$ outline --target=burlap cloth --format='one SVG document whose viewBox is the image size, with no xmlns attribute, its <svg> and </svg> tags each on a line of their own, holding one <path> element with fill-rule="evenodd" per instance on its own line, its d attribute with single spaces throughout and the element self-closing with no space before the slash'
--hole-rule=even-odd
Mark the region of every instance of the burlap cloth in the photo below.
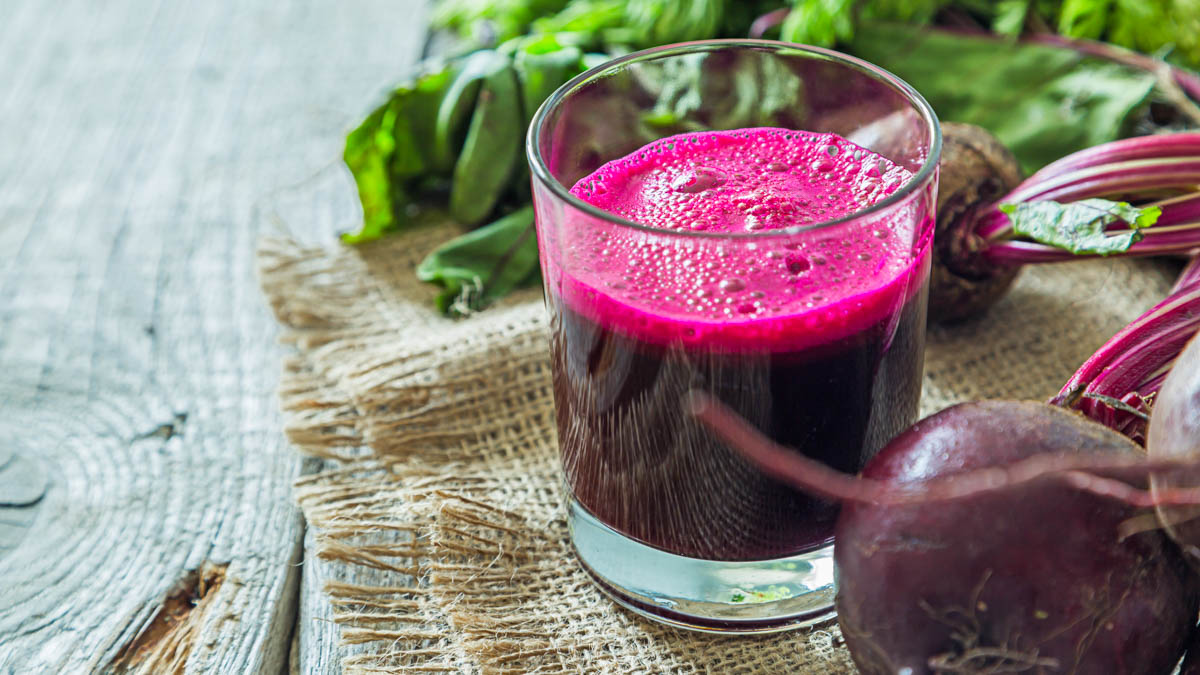
<svg viewBox="0 0 1200 675">
<path fill-rule="evenodd" d="M 263 239 L 258 257 L 262 287 L 295 352 L 285 363 L 281 394 L 288 436 L 301 451 L 337 460 L 335 468 L 299 481 L 298 501 L 315 534 L 317 555 L 344 570 L 370 569 L 371 584 L 331 581 L 324 587 L 341 628 L 340 654 L 348 673 L 462 672 L 471 673 L 777 672 L 838 673 L 854 671 L 835 624 L 777 635 L 735 638 L 693 634 L 648 622 L 615 606 L 592 585 L 571 557 L 559 490 L 545 319 L 539 290 L 530 290 L 465 320 L 447 320 L 431 310 L 432 289 L 415 281 L 413 268 L 432 247 L 451 236 L 452 228 L 434 227 L 359 248 L 305 246 L 288 237 Z M 1177 267 L 1163 262 L 1111 260 L 1027 269 L 1012 292 L 982 320 L 930 330 L 923 407 L 924 414 L 958 401 L 985 397 L 1046 398 L 1103 341 L 1167 293 Z"/>
</svg>

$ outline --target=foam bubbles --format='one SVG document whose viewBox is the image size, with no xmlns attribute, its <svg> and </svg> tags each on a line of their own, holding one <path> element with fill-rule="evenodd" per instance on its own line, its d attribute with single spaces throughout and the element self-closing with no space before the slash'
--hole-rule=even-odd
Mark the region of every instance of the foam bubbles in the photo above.
<svg viewBox="0 0 1200 675">
<path fill-rule="evenodd" d="M 746 285 L 744 281 L 735 277 L 726 279 L 720 282 L 719 286 L 721 290 L 727 293 L 734 293 L 743 290 Z"/>
<path fill-rule="evenodd" d="M 689 194 L 696 194 L 719 187 L 728 182 L 729 177 L 723 170 L 702 166 L 697 166 L 676 175 L 671 182 L 671 188 L 677 192 Z M 594 195 L 603 194 L 597 190 L 592 191 Z"/>
<path fill-rule="evenodd" d="M 601 289 L 605 299 L 652 316 L 651 321 L 683 321 L 682 326 L 768 320 L 837 310 L 840 302 L 888 283 L 909 266 L 912 223 L 865 221 L 773 238 L 711 240 L 674 235 L 688 231 L 768 234 L 774 230 L 844 217 L 877 202 L 911 176 L 906 170 L 831 134 L 800 134 L 778 129 L 749 130 L 687 134 L 659 141 L 632 155 L 606 165 L 576 185 L 571 192 L 598 207 L 666 232 L 662 235 L 621 227 L 593 233 L 586 224 L 572 231 L 564 268 L 582 288 Z"/>
</svg>

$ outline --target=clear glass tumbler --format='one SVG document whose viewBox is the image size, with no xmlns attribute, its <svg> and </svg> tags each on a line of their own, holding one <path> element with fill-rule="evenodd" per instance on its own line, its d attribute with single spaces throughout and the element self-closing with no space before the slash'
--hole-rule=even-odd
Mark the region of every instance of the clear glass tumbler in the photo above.
<svg viewBox="0 0 1200 675">
<path fill-rule="evenodd" d="M 937 118 L 919 93 L 888 72 L 837 52 L 769 41 L 719 40 L 662 47 L 624 56 L 586 72 L 560 88 L 537 112 L 528 137 L 541 265 L 549 317 L 557 423 L 572 542 L 581 564 L 612 598 L 634 611 L 675 626 L 721 632 L 768 632 L 812 624 L 830 617 L 835 587 L 831 540 L 838 506 L 809 497 L 761 473 L 687 415 L 680 403 L 689 389 L 707 390 L 782 444 L 851 474 L 916 417 L 922 377 L 929 261 L 941 139 Z M 867 171 L 874 152 L 908 171 L 887 197 L 837 220 L 742 232 L 710 232 L 650 227 L 598 209 L 570 192 L 573 185 L 603 165 L 660 139 L 686 132 L 772 127 L 813 135 L 832 132 L 853 143 L 825 148 L 852 171 Z M 863 281 L 863 245 L 877 236 L 888 270 Z M 739 279 L 717 282 L 700 269 L 739 260 Z M 697 300 L 715 311 L 701 316 L 689 311 Z M 770 275 L 786 276 L 796 290 L 779 291 L 783 282 Z M 695 289 L 695 297 L 675 297 L 679 288 Z M 771 294 L 754 290 L 770 280 Z"/>
</svg>

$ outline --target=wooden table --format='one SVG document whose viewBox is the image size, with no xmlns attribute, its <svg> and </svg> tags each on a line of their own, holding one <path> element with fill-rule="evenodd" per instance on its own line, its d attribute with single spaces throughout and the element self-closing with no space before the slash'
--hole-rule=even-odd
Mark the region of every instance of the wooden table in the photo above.
<svg viewBox="0 0 1200 675">
<path fill-rule="evenodd" d="M 0 673 L 86 672 L 133 668 L 230 673 L 282 671 L 300 620 L 309 639 L 290 666 L 303 672 L 334 670 L 330 626 L 314 617 L 323 610 L 315 597 L 298 611 L 304 526 L 291 498 L 291 483 L 305 466 L 284 440 L 274 392 L 283 351 L 253 275 L 253 252 L 259 232 L 270 227 L 260 205 L 273 190 L 293 184 L 338 160 L 344 132 L 419 55 L 425 26 L 422 0 L 361 0 L 346 3 L 303 0 L 215 0 L 203 3 L 123 0 L 0 1 L 0 404 Z M 317 213 L 288 227 L 309 240 L 332 241 L 346 214 Z"/>
</svg>

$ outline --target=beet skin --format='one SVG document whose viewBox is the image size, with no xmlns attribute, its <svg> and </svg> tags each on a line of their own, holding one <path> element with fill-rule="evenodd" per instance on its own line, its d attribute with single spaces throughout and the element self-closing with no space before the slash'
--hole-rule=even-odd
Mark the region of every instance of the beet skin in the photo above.
<svg viewBox="0 0 1200 675">
<path fill-rule="evenodd" d="M 1118 525 L 1138 512 L 1118 502 L 1072 489 L 1058 479 L 1052 477 L 967 498 L 908 506 L 845 503 L 837 526 L 835 556 L 839 574 L 838 613 L 845 639 L 863 673 L 1001 672 L 1142 674 L 1169 673 L 1179 659 L 1197 614 L 1197 581 L 1174 545 L 1159 531 L 1140 532 L 1119 542 Z M 955 406 L 921 421 L 895 439 L 866 466 L 863 477 L 902 483 L 978 468 L 1004 465 L 1038 453 L 1070 452 L 1124 454 L 1141 452 L 1128 439 L 1075 413 L 1037 402 L 981 402 Z"/>
</svg>

